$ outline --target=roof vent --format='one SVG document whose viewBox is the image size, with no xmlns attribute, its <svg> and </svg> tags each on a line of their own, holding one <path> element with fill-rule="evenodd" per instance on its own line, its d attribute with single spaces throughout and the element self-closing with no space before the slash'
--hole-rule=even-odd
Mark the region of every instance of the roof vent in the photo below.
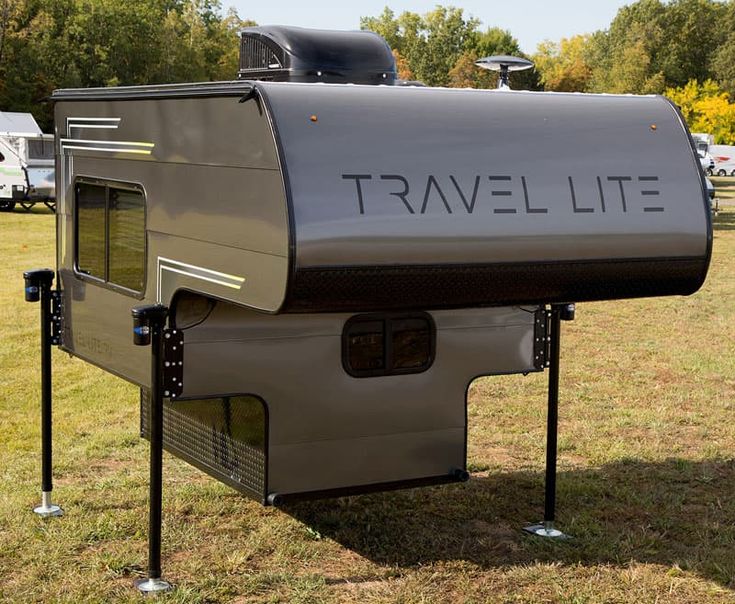
<svg viewBox="0 0 735 604">
<path fill-rule="evenodd" d="M 239 79 L 302 82 L 315 82 L 394 85 L 396 77 L 395 60 L 389 47 L 383 38 L 373 32 L 363 31 L 332 31 L 280 26 L 248 27 L 241 32 L 241 41 Z"/>
</svg>

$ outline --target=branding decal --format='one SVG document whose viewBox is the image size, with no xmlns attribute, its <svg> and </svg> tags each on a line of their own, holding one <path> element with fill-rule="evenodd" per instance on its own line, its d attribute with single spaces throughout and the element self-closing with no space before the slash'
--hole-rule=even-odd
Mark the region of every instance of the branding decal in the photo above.
<svg viewBox="0 0 735 604">
<path fill-rule="evenodd" d="M 354 196 L 356 213 L 363 215 L 384 213 L 386 201 L 394 202 L 401 212 L 414 215 L 438 213 L 453 214 L 491 213 L 501 215 L 543 215 L 552 212 L 567 212 L 571 214 L 585 214 L 615 212 L 665 213 L 664 205 L 653 205 L 660 195 L 658 175 L 616 175 L 594 176 L 584 179 L 567 176 L 565 182 L 561 180 L 555 185 L 555 190 L 564 190 L 568 202 L 562 206 L 548 207 L 533 194 L 532 177 L 503 175 L 475 175 L 461 179 L 451 175 L 439 177 L 431 174 L 419 181 L 397 174 L 354 173 L 341 175 L 342 180 L 350 182 Z"/>
</svg>

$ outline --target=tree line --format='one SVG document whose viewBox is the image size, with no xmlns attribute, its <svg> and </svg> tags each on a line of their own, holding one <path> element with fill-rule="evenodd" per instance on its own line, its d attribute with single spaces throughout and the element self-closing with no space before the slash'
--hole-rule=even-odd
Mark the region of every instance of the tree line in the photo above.
<svg viewBox="0 0 735 604">
<path fill-rule="evenodd" d="M 532 55 L 525 55 L 511 32 L 497 27 L 480 28 L 480 22 L 459 8 L 441 5 L 423 15 L 408 11 L 396 15 L 388 6 L 380 15 L 361 17 L 359 27 L 380 33 L 393 49 L 400 77 L 434 86 L 489 88 L 496 86 L 497 76 L 474 66 L 476 59 L 493 54 L 510 54 L 534 60 L 535 69 L 514 74 L 512 85 L 517 89 L 618 93 L 664 93 L 680 105 L 693 130 L 713 132 L 719 142 L 735 143 L 735 56 L 735 0 L 640 0 L 620 9 L 607 29 L 553 41 L 543 41 Z M 242 20 L 234 10 L 224 11 L 218 0 L 0 0 L 0 110 L 32 112 L 47 132 L 53 123 L 49 104 L 43 102 L 55 88 L 130 85 L 232 79 L 237 72 L 239 45 L 237 31 L 255 22 Z"/>
<path fill-rule="evenodd" d="M 680 106 L 692 130 L 713 133 L 717 142 L 735 144 L 735 64 L 735 0 L 639 0 L 621 8 L 607 29 L 540 44 L 530 57 L 521 51 L 518 42 L 509 31 L 494 27 L 480 29 L 478 20 L 465 15 L 461 8 L 439 7 L 424 15 L 408 12 L 397 15 L 387 7 L 379 17 L 362 17 L 361 27 L 382 34 L 393 49 L 401 77 L 421 80 L 430 85 L 486 88 L 495 86 L 497 77 L 474 66 L 476 59 L 489 55 L 509 54 L 531 59 L 536 64 L 533 70 L 513 75 L 513 88 L 567 92 L 665 94 Z"/>
<path fill-rule="evenodd" d="M 50 131 L 53 121 L 51 107 L 44 101 L 55 88 L 86 87 L 148 84 L 233 79 L 237 72 L 239 47 L 237 31 L 244 26 L 255 24 L 240 19 L 235 11 L 223 12 L 218 0 L 0 0 L 0 110 L 32 112 L 44 131 Z"/>
</svg>

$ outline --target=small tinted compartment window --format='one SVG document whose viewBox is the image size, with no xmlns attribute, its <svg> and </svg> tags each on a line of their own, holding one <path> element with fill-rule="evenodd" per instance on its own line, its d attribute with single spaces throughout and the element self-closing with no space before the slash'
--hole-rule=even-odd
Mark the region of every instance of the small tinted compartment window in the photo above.
<svg viewBox="0 0 735 604">
<path fill-rule="evenodd" d="M 428 364 L 431 356 L 432 340 L 432 333 L 431 326 L 428 320 L 423 318 L 413 318 L 409 319 L 397 319 L 392 322 L 392 337 L 393 369 L 420 369 Z"/>
<path fill-rule="evenodd" d="M 385 341 L 384 330 L 384 325 L 382 321 L 355 321 L 347 336 L 348 358 L 349 367 L 356 372 L 382 370 L 385 365 L 385 354 L 384 345 Z"/>
<path fill-rule="evenodd" d="M 427 313 L 378 315 L 372 314 L 358 315 L 348 320 L 343 331 L 343 364 L 346 372 L 355 377 L 382 376 L 422 372 L 429 368 L 433 362 L 435 343 L 435 329 L 433 321 Z"/>
</svg>

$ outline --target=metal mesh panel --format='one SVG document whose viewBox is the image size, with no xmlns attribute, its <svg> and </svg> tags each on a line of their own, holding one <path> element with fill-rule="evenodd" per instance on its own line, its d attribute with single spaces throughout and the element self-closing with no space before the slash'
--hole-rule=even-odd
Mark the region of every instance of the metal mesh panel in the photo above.
<svg viewBox="0 0 735 604">
<path fill-rule="evenodd" d="M 261 501 L 265 498 L 266 478 L 266 409 L 262 401 L 255 396 L 231 396 L 207 399 L 164 401 L 163 426 L 163 445 L 166 450 L 190 463 L 217 479 Z M 141 389 L 141 436 L 148 438 L 148 391 Z"/>
</svg>

